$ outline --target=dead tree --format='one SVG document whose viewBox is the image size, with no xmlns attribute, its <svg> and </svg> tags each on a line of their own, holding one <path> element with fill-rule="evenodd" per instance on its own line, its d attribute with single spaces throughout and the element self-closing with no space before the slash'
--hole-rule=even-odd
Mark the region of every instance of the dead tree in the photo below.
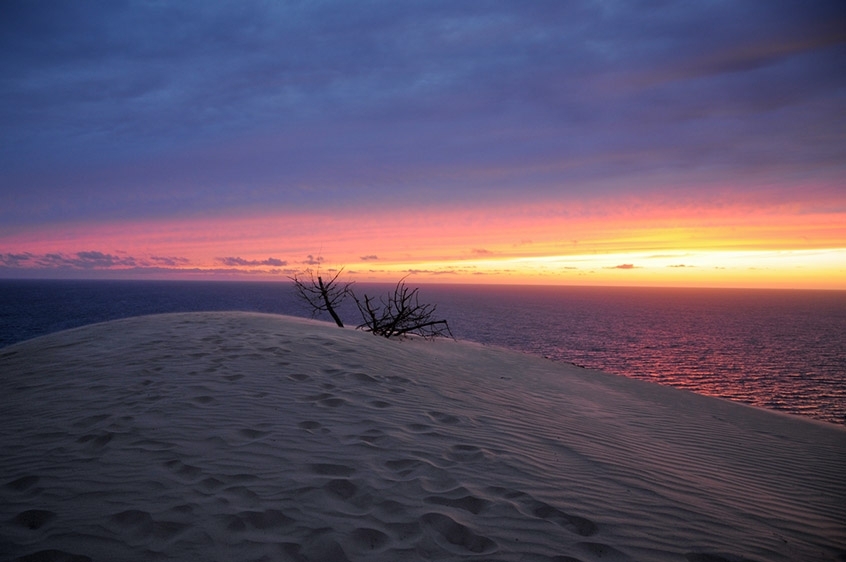
<svg viewBox="0 0 846 562">
<path fill-rule="evenodd" d="M 437 337 L 453 337 L 446 320 L 435 320 L 434 316 L 436 309 L 435 305 L 419 303 L 417 288 L 411 289 L 405 285 L 405 277 L 398 282 L 393 292 L 386 297 L 380 298 L 378 302 L 365 294 L 362 301 L 352 292 L 353 297 L 361 314 L 363 322 L 357 328 L 388 338 L 395 337 L 400 337 L 412 334 L 421 336 L 426 339 L 433 339 Z"/>
<path fill-rule="evenodd" d="M 351 290 L 352 282 L 339 282 L 338 279 L 344 268 L 337 271 L 331 278 L 324 282 L 319 269 L 315 272 L 307 268 L 302 276 L 295 274 L 289 278 L 294 282 L 294 286 L 298 296 L 311 308 L 313 317 L 322 312 L 328 312 L 339 327 L 345 327 L 335 309 L 347 296 L 352 294 Z M 307 279 L 302 278 L 307 275 Z"/>
</svg>

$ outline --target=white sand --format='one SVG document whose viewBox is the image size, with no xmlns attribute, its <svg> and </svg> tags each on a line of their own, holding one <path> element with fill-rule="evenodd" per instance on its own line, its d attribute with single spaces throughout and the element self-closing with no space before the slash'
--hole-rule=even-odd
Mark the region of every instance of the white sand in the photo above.
<svg viewBox="0 0 846 562">
<path fill-rule="evenodd" d="M 262 314 L 204 313 L 143 317 L 81 328 L 0 349 L 0 447 L 0 552 L 6 560 L 369 560 L 510 560 L 543 561 L 635 560 L 717 561 L 724 560 L 845 560 L 846 548 L 846 429 L 497 349 L 449 341 L 391 341 L 318 322 Z"/>
</svg>

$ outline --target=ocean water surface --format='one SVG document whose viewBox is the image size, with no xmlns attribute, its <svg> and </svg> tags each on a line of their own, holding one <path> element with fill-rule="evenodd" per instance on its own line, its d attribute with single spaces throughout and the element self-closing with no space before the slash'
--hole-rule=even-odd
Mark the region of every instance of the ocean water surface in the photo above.
<svg viewBox="0 0 846 562">
<path fill-rule="evenodd" d="M 839 424 L 846 425 L 846 292 L 771 290 L 433 285 L 420 285 L 420 301 L 437 304 L 437 315 L 448 320 L 456 338 L 497 345 L 570 363 Z M 297 301 L 290 283 L 127 281 L 24 281 L 0 280 L 0 347 L 56 331 L 124 317 L 167 312 L 217 310 L 241 310 L 307 316 L 311 313 Z M 391 285 L 356 285 L 357 292 L 375 295 L 386 293 Z M 358 319 L 352 301 L 340 310 L 348 326 L 354 326 Z"/>
</svg>

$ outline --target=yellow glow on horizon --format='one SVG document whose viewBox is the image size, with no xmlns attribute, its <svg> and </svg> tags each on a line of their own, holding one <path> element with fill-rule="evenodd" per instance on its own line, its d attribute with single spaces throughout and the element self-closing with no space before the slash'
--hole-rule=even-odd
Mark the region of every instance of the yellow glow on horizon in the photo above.
<svg viewBox="0 0 846 562">
<path fill-rule="evenodd" d="M 0 253 L 46 255 L 97 251 L 118 256 L 130 256 L 149 271 L 137 273 L 141 278 L 222 279 L 285 279 L 286 275 L 305 268 L 319 255 L 326 270 L 344 267 L 350 279 L 391 282 L 410 273 L 415 282 L 607 285 L 817 288 L 846 290 L 846 211 L 810 213 L 778 208 L 766 212 L 756 208 L 696 209 L 645 207 L 630 209 L 622 204 L 609 204 L 603 209 L 520 208 L 456 209 L 435 213 L 410 209 L 387 215 L 272 213 L 243 216 L 89 224 L 59 224 L 0 237 Z M 123 268 L 132 274 L 130 266 L 114 266 L 112 272 Z"/>
<path fill-rule="evenodd" d="M 429 261 L 403 261 L 376 264 L 370 269 L 352 268 L 348 270 L 352 277 L 375 281 L 388 281 L 410 273 L 416 281 L 462 283 L 582 284 L 611 285 L 748 287 L 846 289 L 846 247 L 821 250 L 796 250 L 778 251 L 766 250 L 677 252 L 657 255 L 653 253 L 618 253 L 561 255 Z"/>
</svg>

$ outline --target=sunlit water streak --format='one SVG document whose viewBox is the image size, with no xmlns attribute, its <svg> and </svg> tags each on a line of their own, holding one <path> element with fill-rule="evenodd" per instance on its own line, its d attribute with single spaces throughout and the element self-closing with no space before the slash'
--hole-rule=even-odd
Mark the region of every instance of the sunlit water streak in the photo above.
<svg viewBox="0 0 846 562">
<path fill-rule="evenodd" d="M 514 349 L 601 370 L 846 425 L 846 292 L 757 290 L 426 285 L 419 288 L 422 301 L 436 303 L 438 315 L 449 320 L 455 337 Z M 96 282 L 53 281 L 27 282 L 0 281 L 0 346 L 66 328 L 133 315 L 177 311 L 234 309 L 309 316 L 296 300 L 289 285 L 276 283 Z M 357 290 L 375 294 L 388 290 L 387 286 L 359 286 Z M 343 312 L 350 325 L 356 321 L 350 302 Z"/>
</svg>

